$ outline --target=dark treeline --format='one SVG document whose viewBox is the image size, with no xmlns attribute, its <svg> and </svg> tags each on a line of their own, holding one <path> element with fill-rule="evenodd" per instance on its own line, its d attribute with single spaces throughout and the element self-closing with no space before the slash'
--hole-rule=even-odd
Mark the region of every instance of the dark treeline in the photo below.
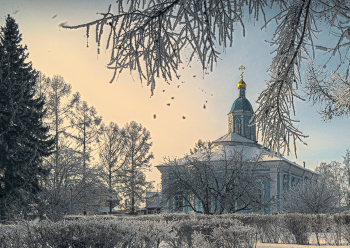
<svg viewBox="0 0 350 248">
<path fill-rule="evenodd" d="M 0 212 L 1 220 L 10 220 L 16 218 L 27 218 L 31 215 L 45 216 L 52 220 L 60 220 L 64 214 L 96 214 L 99 208 L 109 207 L 109 212 L 117 205 L 129 211 L 134 212 L 138 204 L 145 200 L 145 192 L 153 187 L 153 183 L 146 181 L 145 172 L 151 168 L 150 160 L 154 157 L 150 150 L 152 144 L 149 131 L 140 124 L 133 121 L 121 128 L 115 123 L 104 124 L 96 109 L 83 100 L 79 93 L 73 93 L 71 85 L 59 74 L 50 78 L 32 68 L 32 62 L 26 62 L 28 55 L 26 46 L 21 45 L 21 35 L 14 19 L 8 14 L 5 26 L 1 27 L 0 38 Z"/>
</svg>

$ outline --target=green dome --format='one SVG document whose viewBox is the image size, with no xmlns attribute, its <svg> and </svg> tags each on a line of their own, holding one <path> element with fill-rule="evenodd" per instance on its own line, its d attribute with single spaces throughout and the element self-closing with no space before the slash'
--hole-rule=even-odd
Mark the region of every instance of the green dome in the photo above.
<svg viewBox="0 0 350 248">
<path fill-rule="evenodd" d="M 254 112 L 250 102 L 249 101 L 249 100 L 244 97 L 238 97 L 234 102 L 229 113 L 229 114 L 235 112 Z"/>
</svg>

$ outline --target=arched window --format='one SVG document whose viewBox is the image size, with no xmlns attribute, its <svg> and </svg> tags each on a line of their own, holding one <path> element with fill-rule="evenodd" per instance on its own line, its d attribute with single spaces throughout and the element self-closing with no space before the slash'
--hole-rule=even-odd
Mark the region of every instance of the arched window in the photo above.
<svg viewBox="0 0 350 248">
<path fill-rule="evenodd" d="M 241 120 L 240 119 L 236 119 L 235 124 L 235 133 L 240 134 L 241 134 Z"/>
</svg>

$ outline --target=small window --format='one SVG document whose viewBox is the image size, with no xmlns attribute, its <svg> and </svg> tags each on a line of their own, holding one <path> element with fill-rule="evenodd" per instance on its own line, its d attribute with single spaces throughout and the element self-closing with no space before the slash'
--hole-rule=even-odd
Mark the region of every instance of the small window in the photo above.
<svg viewBox="0 0 350 248">
<path fill-rule="evenodd" d="M 235 133 L 240 134 L 241 134 L 241 120 L 237 119 L 235 122 Z"/>
<path fill-rule="evenodd" d="M 181 195 L 177 195 L 174 197 L 175 205 L 175 211 L 182 211 L 183 205 L 183 197 Z"/>
<path fill-rule="evenodd" d="M 250 134 L 250 128 L 248 122 L 248 120 L 245 126 L 245 133 L 248 137 Z"/>
</svg>

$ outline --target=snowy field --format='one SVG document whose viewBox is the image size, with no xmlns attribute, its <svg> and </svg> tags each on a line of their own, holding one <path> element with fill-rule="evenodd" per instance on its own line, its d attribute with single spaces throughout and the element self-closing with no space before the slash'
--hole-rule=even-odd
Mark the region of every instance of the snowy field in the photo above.
<svg viewBox="0 0 350 248">
<path fill-rule="evenodd" d="M 332 248 L 337 248 L 342 247 L 340 248 L 346 247 L 350 247 L 349 245 L 340 246 L 330 245 L 323 245 L 319 246 L 315 245 L 306 245 L 288 244 L 278 244 L 262 243 L 258 243 L 256 247 L 257 248 L 265 248 L 269 247 L 276 248 L 313 248 L 320 247 L 325 248 L 323 247 Z"/>
<path fill-rule="evenodd" d="M 337 245 L 319 245 L 321 246 L 313 245 L 307 245 L 289 244 L 281 244 L 263 243 L 257 243 L 256 248 L 266 248 L 270 247 L 275 248 L 318 248 L 316 247 L 325 248 L 341 248 L 350 247 L 349 245 L 335 246 Z M 162 243 L 160 247 L 161 248 L 170 248 L 170 246 L 164 243 Z M 199 246 L 198 248 L 200 248 Z"/>
</svg>

